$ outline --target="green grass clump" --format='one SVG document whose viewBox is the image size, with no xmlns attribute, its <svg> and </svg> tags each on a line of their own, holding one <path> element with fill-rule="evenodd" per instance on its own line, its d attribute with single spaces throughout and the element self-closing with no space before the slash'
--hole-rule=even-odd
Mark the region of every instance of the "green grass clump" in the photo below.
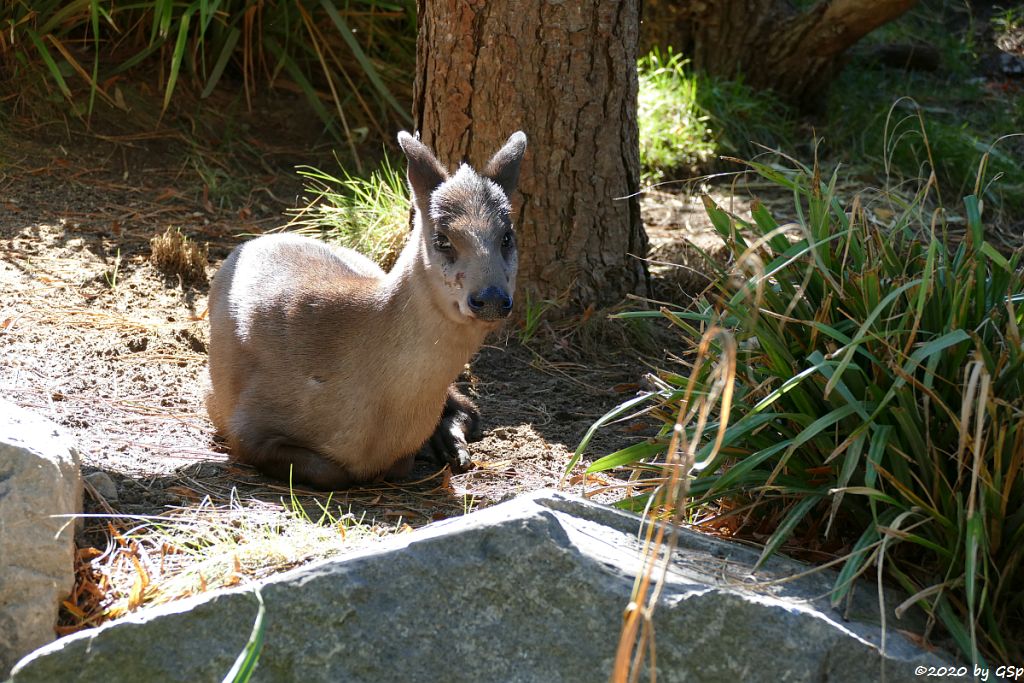
<svg viewBox="0 0 1024 683">
<path fill-rule="evenodd" d="M 891 134 L 886 137 L 890 144 L 887 150 L 890 167 L 899 176 L 912 178 L 916 172 L 923 178 L 934 170 L 940 191 L 956 196 L 976 192 L 994 209 L 1015 214 L 1024 208 L 1024 162 L 1013 155 L 1014 141 L 1011 136 L 1000 139 L 984 140 L 978 137 L 981 131 L 973 130 L 965 121 L 930 116 L 926 118 L 915 113 L 890 119 Z"/>
<path fill-rule="evenodd" d="M 719 154 L 747 158 L 754 156 L 768 148 L 791 147 L 794 136 L 794 114 L 769 90 L 756 90 L 740 81 L 718 79 L 701 75 L 698 84 L 698 101 L 709 116 L 709 122 Z"/>
<path fill-rule="evenodd" d="M 787 112 L 770 91 L 759 92 L 738 81 L 728 81 L 697 74 L 689 70 L 687 60 L 670 48 L 663 54 L 656 48 L 638 62 L 639 81 L 638 110 L 641 161 L 645 182 L 656 182 L 676 173 L 686 172 L 705 166 L 718 155 L 750 156 L 760 151 L 758 145 L 775 146 L 791 138 L 792 124 Z"/>
<path fill-rule="evenodd" d="M 884 166 L 893 185 L 935 174 L 940 194 L 953 197 L 976 192 L 995 210 L 1007 215 L 1015 215 L 1024 209 L 1024 163 L 1017 150 L 1024 149 L 1021 139 L 1013 134 L 1024 132 L 1024 108 L 1010 100 L 992 96 L 975 85 L 957 86 L 954 91 L 943 91 L 942 97 L 982 103 L 975 116 L 973 103 L 951 108 L 938 104 L 937 84 L 922 85 L 920 77 L 908 79 L 917 86 L 895 83 L 901 78 L 887 71 L 882 73 L 852 72 L 842 78 L 855 91 L 868 88 L 879 94 L 870 97 L 852 96 L 832 105 L 824 149 L 855 168 Z"/>
<path fill-rule="evenodd" d="M 641 163 L 646 182 L 657 182 L 669 174 L 706 162 L 714 156 L 716 150 L 708 124 L 709 115 L 699 106 L 697 99 L 697 78 L 686 70 L 686 62 L 681 56 L 670 51 L 664 57 L 657 49 L 639 60 L 638 122 L 639 126 Z"/>
<path fill-rule="evenodd" d="M 1024 132 L 1024 105 L 1019 95 L 980 68 L 981 49 L 992 45 L 978 45 L 976 19 L 968 8 L 950 3 L 924 2 L 897 21 L 886 25 L 864 38 L 862 49 L 841 72 L 829 91 L 823 124 L 819 129 L 824 141 L 821 152 L 850 167 L 854 173 L 886 167 L 891 183 L 928 177 L 933 170 L 945 200 L 974 193 L 1001 219 L 1018 215 L 1024 208 L 1024 144 L 1021 137 L 1005 137 Z M 933 71 L 885 67 L 872 61 L 873 44 L 925 44 L 937 52 L 940 66 Z M 1013 21 L 1013 13 L 1002 12 L 991 19 L 997 31 Z M 982 160 L 987 155 L 983 180 L 976 184 Z M 987 183 L 998 176 L 998 184 Z"/>
<path fill-rule="evenodd" d="M 353 175 L 344 169 L 342 178 L 311 167 L 300 168 L 300 174 L 308 180 L 306 189 L 313 197 L 303 209 L 298 210 L 290 224 L 301 227 L 299 232 L 310 232 L 364 254 L 387 270 L 391 268 L 402 248 L 409 230 L 411 200 L 403 174 L 386 157 L 379 168 L 365 177 Z"/>
<path fill-rule="evenodd" d="M 1008 260 L 986 242 L 980 200 L 968 195 L 959 216 L 968 228 L 961 241 L 948 234 L 941 219 L 954 213 L 925 210 L 923 193 L 908 204 L 887 204 L 895 217 L 890 228 L 880 229 L 870 216 L 884 202 L 843 204 L 835 192 L 836 177 L 825 183 L 814 168 L 782 172 L 766 165 L 750 164 L 764 179 L 793 193 L 796 222 L 780 227 L 764 207 L 755 203 L 750 222 L 728 215 L 706 198 L 709 217 L 733 254 L 735 268 L 718 272 L 717 285 L 689 309 L 630 313 L 634 316 L 663 315 L 685 332 L 685 371 L 661 373 L 659 390 L 635 398 L 602 418 L 580 446 L 579 456 L 595 428 L 620 415 L 646 407 L 664 423 L 660 438 L 644 441 L 592 463 L 590 473 L 628 464 L 656 472 L 636 483 L 642 493 L 623 504 L 667 514 L 666 503 L 652 496 L 668 479 L 653 467 L 664 455 L 676 424 L 696 448 L 688 506 L 719 505 L 741 528 L 766 536 L 762 560 L 781 548 L 821 550 L 842 560 L 832 600 L 842 602 L 859 576 L 884 575 L 911 596 L 896 612 L 916 605 L 943 626 L 963 656 L 977 663 L 1023 660 L 1024 648 L 1024 298 L 1021 251 Z M 690 425 L 708 397 L 725 396 L 703 434 Z M 735 359 L 734 371 L 722 372 L 726 359 Z"/>
</svg>

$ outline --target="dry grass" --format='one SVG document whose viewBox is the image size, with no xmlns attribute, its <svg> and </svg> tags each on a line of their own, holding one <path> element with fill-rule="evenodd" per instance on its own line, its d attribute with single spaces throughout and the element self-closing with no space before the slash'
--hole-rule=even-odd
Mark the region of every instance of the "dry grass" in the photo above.
<svg viewBox="0 0 1024 683">
<path fill-rule="evenodd" d="M 61 635 L 90 628 L 141 609 L 260 579 L 312 562 L 323 560 L 366 547 L 388 536 L 407 533 L 425 520 L 465 513 L 467 502 L 439 513 L 437 503 L 442 494 L 452 494 L 448 470 L 402 485 L 387 484 L 334 494 L 320 493 L 245 480 L 245 472 L 235 468 L 216 468 L 219 473 L 211 476 L 208 465 L 194 477 L 183 475 L 174 492 L 196 504 L 173 506 L 161 515 L 125 515 L 117 512 L 85 482 L 87 492 L 105 512 L 86 516 L 90 526 L 105 522 L 106 548 L 82 547 L 76 555 L 76 584 L 73 592 L 63 603 Z M 373 508 L 372 520 L 366 511 Z"/>
<path fill-rule="evenodd" d="M 625 611 L 611 679 L 615 683 L 632 683 L 638 679 L 649 656 L 652 669 L 655 662 L 653 617 L 678 540 L 679 530 L 687 516 L 688 508 L 683 502 L 689 497 L 690 471 L 701 466 L 697 462 L 698 448 L 705 442 L 713 442 L 713 454 L 720 449 L 728 423 L 736 372 L 736 343 L 732 333 L 714 324 L 705 333 L 698 346 L 694 371 L 678 399 L 678 407 L 662 472 L 644 484 L 655 486 L 654 504 L 650 511 L 651 521 L 660 516 L 671 524 L 647 524 L 643 553 L 643 570 L 636 578 L 630 602 Z M 697 380 L 704 363 L 711 364 L 709 391 L 703 392 Z M 723 348 L 719 355 L 712 354 L 711 347 L 716 340 Z"/>
<path fill-rule="evenodd" d="M 191 240 L 176 227 L 168 227 L 164 233 L 151 239 L 151 261 L 156 268 L 166 275 L 181 278 L 184 284 L 205 284 L 207 280 L 206 267 L 208 259 L 208 245 L 202 246 Z"/>
</svg>

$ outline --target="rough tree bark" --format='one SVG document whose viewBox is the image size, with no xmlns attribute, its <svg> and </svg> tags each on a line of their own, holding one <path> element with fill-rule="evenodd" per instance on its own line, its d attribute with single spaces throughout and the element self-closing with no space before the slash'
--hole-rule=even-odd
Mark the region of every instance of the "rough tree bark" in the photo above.
<svg viewBox="0 0 1024 683">
<path fill-rule="evenodd" d="M 647 274 L 643 261 L 648 243 L 638 212 L 639 160 L 636 112 L 637 82 L 638 0 L 562 2 L 521 0 L 418 0 L 417 72 L 415 80 L 413 118 L 424 139 L 449 166 L 462 161 L 482 165 L 513 131 L 524 130 L 530 139 L 520 178 L 517 227 L 520 256 L 519 292 L 529 291 L 536 300 L 568 294 L 578 306 L 613 304 L 629 292 L 646 292 Z"/>
<path fill-rule="evenodd" d="M 681 3 L 670 0 L 646 0 L 644 6 L 644 43 L 648 48 L 654 44 L 671 45 L 689 58 L 696 69 L 727 78 L 741 76 L 746 83 L 757 88 L 772 88 L 788 101 L 805 106 L 813 106 L 818 96 L 834 75 L 843 53 L 869 32 L 901 16 L 916 4 L 918 0 L 822 0 L 804 11 L 795 10 L 788 0 L 691 0 Z"/>
</svg>

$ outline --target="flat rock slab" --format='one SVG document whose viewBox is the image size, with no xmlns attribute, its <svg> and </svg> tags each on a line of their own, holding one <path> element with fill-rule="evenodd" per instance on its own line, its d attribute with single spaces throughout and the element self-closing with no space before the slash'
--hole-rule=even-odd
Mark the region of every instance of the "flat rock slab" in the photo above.
<svg viewBox="0 0 1024 683">
<path fill-rule="evenodd" d="M 253 681 L 607 681 L 625 609 L 639 568 L 638 517 L 552 491 L 543 491 L 393 539 L 380 549 L 293 570 L 260 584 L 266 610 L 264 647 Z M 835 575 L 828 572 L 765 586 L 765 582 L 805 572 L 807 566 L 780 558 L 751 575 L 756 553 L 746 548 L 684 531 L 655 616 L 658 681 L 863 681 L 884 678 L 889 682 L 919 681 L 914 666 L 944 665 L 943 659 L 915 647 L 895 630 L 906 625 L 890 621 L 883 656 L 877 608 L 866 594 L 845 613 L 862 613 L 847 622 L 824 598 Z M 53 643 L 23 660 L 15 669 L 13 683 L 64 681 L 218 681 L 224 676 L 248 639 L 258 607 L 251 587 L 205 595 L 154 609 Z"/>
<path fill-rule="evenodd" d="M 74 585 L 74 524 L 71 516 L 82 512 L 82 488 L 78 454 L 71 442 L 52 422 L 0 398 L 0 677 L 6 676 L 21 657 L 54 639 L 60 600 L 70 593 Z"/>
</svg>

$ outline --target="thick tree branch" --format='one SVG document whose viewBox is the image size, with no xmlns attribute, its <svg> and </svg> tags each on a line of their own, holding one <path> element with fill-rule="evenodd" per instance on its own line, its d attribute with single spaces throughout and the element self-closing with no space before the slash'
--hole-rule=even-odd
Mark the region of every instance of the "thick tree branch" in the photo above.
<svg viewBox="0 0 1024 683">
<path fill-rule="evenodd" d="M 916 5 L 918 0 L 821 0 L 805 11 L 797 12 L 788 0 L 688 0 L 676 5 L 668 0 L 646 0 L 651 22 L 662 22 L 679 29 L 676 44 L 691 61 L 696 69 L 724 78 L 741 78 L 752 87 L 773 89 L 784 99 L 806 108 L 814 108 L 820 101 L 820 95 L 841 65 L 843 54 L 859 40 L 878 27 L 899 17 Z"/>
<path fill-rule="evenodd" d="M 866 35 L 877 28 L 899 17 L 917 4 L 917 0 L 836 0 L 830 1 L 826 0 L 807 12 L 812 16 L 817 15 L 817 20 L 809 34 L 812 43 L 808 47 L 808 54 L 818 57 L 831 58 L 841 54 Z"/>
</svg>

